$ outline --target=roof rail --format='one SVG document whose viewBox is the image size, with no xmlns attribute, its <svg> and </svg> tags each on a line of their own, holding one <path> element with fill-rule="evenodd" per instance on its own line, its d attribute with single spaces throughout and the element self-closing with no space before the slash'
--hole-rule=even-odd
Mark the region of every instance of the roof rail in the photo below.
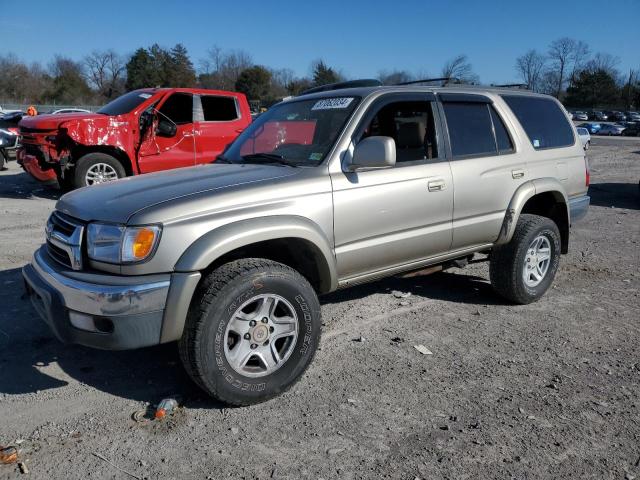
<svg viewBox="0 0 640 480">
<path fill-rule="evenodd" d="M 491 84 L 491 87 L 504 88 L 513 88 L 524 89 L 528 90 L 529 88 L 527 84 L 521 83 L 515 83 L 511 84 Z"/>
<path fill-rule="evenodd" d="M 460 83 L 460 79 L 456 77 L 439 77 L 437 78 L 425 79 L 403 82 L 396 84 L 400 86 L 404 85 L 408 85 L 425 83 L 429 83 L 438 81 L 442 82 L 442 86 L 445 86 L 450 83 Z"/>
<path fill-rule="evenodd" d="M 316 87 L 311 88 L 304 91 L 299 94 L 304 95 L 312 93 L 342 89 L 346 88 L 365 87 L 380 86 L 383 84 L 379 80 L 373 79 L 356 79 L 358 80 L 353 80 L 323 85 Z"/>
</svg>

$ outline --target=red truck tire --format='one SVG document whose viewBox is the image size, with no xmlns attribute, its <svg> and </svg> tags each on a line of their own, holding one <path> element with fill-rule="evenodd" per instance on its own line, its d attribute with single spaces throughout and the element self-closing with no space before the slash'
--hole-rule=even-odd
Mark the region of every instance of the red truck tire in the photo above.
<svg viewBox="0 0 640 480">
<path fill-rule="evenodd" d="M 79 188 L 104 183 L 126 177 L 126 172 L 124 167 L 121 162 L 112 156 L 104 153 L 95 152 L 84 155 L 78 161 L 74 169 L 73 175 L 75 188 Z"/>
</svg>

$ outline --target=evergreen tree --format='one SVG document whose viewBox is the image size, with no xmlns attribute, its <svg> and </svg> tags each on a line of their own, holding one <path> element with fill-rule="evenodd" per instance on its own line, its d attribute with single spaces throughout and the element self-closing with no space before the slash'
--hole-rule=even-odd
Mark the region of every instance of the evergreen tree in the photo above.
<svg viewBox="0 0 640 480">
<path fill-rule="evenodd" d="M 141 88 L 158 86 L 160 83 L 160 78 L 155 68 L 153 60 L 151 56 L 147 50 L 143 48 L 139 48 L 132 56 L 126 66 L 127 77 L 126 86 L 126 90 L 133 90 Z"/>
<path fill-rule="evenodd" d="M 263 101 L 268 98 L 271 90 L 271 72 L 264 67 L 258 65 L 246 69 L 242 71 L 237 80 L 235 86 L 236 90 L 246 95 L 249 100 L 254 100 Z"/>
<path fill-rule="evenodd" d="M 341 79 L 340 75 L 332 68 L 327 65 L 323 60 L 319 60 L 314 63 L 313 68 L 313 82 L 314 86 L 320 86 L 329 84 L 339 82 Z"/>
<path fill-rule="evenodd" d="M 601 69 L 593 71 L 585 70 L 580 73 L 572 86 L 567 89 L 566 104 L 575 107 L 584 107 L 613 106 L 619 103 L 620 95 L 620 91 L 613 76 L 607 71 Z"/>
<path fill-rule="evenodd" d="M 196 77 L 194 68 L 189 56 L 186 48 L 178 42 L 170 52 L 170 63 L 171 69 L 169 73 L 169 79 L 172 87 L 193 87 L 196 82 Z"/>
</svg>

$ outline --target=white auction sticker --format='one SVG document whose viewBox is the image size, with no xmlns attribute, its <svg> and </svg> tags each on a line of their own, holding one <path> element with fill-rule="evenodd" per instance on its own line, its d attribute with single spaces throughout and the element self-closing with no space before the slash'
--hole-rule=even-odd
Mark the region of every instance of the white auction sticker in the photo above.
<svg viewBox="0 0 640 480">
<path fill-rule="evenodd" d="M 139 97 L 142 98 L 147 99 L 151 97 L 152 95 L 148 93 L 143 93 L 139 94 Z"/>
<path fill-rule="evenodd" d="M 337 109 L 343 109 L 348 107 L 354 98 L 352 97 L 346 97 L 342 98 L 331 98 L 320 100 L 313 105 L 312 110 Z"/>
</svg>

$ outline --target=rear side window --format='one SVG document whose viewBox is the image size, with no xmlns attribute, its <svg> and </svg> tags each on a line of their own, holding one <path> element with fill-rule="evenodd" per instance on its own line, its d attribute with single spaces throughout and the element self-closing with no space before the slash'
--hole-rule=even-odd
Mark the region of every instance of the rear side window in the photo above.
<svg viewBox="0 0 640 480">
<path fill-rule="evenodd" d="M 488 105 L 484 103 L 444 102 L 443 106 L 447 123 L 453 157 L 496 155 L 496 144 L 493 131 L 492 121 Z"/>
<path fill-rule="evenodd" d="M 177 125 L 192 123 L 193 121 L 193 98 L 191 94 L 179 93 L 174 93 L 166 100 L 160 109 L 161 116 L 169 119 Z"/>
<path fill-rule="evenodd" d="M 236 101 L 234 97 L 214 96 L 201 96 L 204 119 L 206 121 L 232 121 L 239 118 Z"/>
<path fill-rule="evenodd" d="M 494 106 L 488 106 L 491 116 L 494 128 L 496 140 L 497 147 L 500 154 L 510 153 L 514 151 L 514 147 L 505 125 L 500 117 L 493 107 Z"/>
<path fill-rule="evenodd" d="M 532 145 L 536 149 L 559 148 L 573 145 L 575 141 L 571 127 L 566 117 L 556 102 L 548 98 L 508 95 L 504 95 L 503 98 L 515 115 L 527 134 Z"/>
</svg>

